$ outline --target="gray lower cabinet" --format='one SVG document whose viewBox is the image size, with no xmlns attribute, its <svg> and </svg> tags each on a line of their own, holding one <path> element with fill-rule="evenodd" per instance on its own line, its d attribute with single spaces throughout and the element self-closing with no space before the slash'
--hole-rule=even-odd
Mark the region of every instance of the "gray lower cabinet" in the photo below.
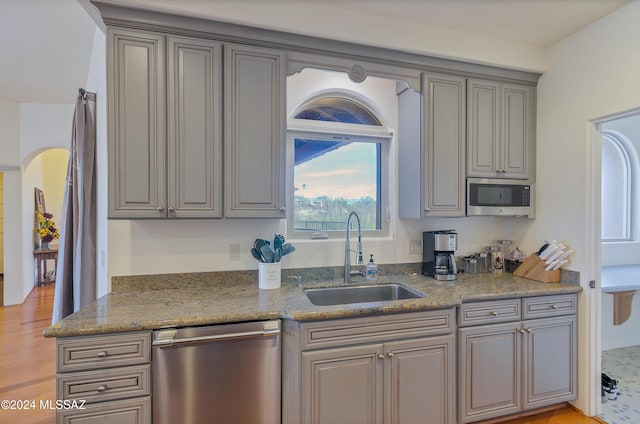
<svg viewBox="0 0 640 424">
<path fill-rule="evenodd" d="M 422 96 L 407 87 L 398 94 L 399 116 L 399 214 L 401 218 L 465 216 L 465 176 L 466 78 L 435 74 L 422 74 Z"/>
<path fill-rule="evenodd" d="M 76 423 L 93 424 L 151 424 L 151 348 L 150 343 L 152 335 L 148 332 L 131 333 L 61 338 L 57 338 L 57 399 L 75 407 L 57 409 L 56 420 L 58 424 Z"/>
<path fill-rule="evenodd" d="M 229 44 L 225 46 L 225 134 L 224 138 L 225 160 L 225 217 L 258 217 L 285 218 L 285 158 L 286 76 L 285 72 L 286 64 L 284 51 Z"/>
<path fill-rule="evenodd" d="M 464 304 L 459 309 L 458 343 L 459 411 L 460 422 L 466 423 L 503 416 L 575 399 L 577 394 L 576 307 L 576 295 L 561 295 Z M 508 321 L 509 322 L 484 325 L 479 324 Z"/>
<path fill-rule="evenodd" d="M 455 341 L 453 335 L 453 314 L 451 310 L 438 311 L 310 323 L 289 322 L 285 334 L 284 363 L 290 365 L 283 368 L 283 423 L 327 424 L 344 423 L 390 423 L 397 424 L 421 422 L 451 424 L 455 423 Z"/>
<path fill-rule="evenodd" d="M 468 95 L 467 108 L 467 177 L 496 178 L 534 179 L 535 111 L 535 87 L 473 79 L 469 79 L 467 91 Z"/>
</svg>

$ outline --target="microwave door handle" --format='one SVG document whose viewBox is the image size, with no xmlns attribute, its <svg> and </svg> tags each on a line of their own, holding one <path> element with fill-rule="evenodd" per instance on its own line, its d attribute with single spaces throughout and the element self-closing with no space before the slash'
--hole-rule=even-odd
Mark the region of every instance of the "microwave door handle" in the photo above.
<svg viewBox="0 0 640 424">
<path fill-rule="evenodd" d="M 458 274 L 457 273 L 457 268 L 455 259 L 454 254 L 450 254 L 450 258 L 452 265 L 452 270 L 454 275 Z"/>
</svg>

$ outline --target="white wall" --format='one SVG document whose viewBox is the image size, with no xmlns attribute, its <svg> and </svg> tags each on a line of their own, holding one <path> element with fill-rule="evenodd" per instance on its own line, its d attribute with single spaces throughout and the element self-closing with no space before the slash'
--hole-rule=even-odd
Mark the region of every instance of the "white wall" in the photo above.
<svg viewBox="0 0 640 424">
<path fill-rule="evenodd" d="M 74 107 L 74 104 L 43 104 L 21 103 L 19 120 L 20 124 L 20 163 L 23 164 L 46 148 L 63 148 L 68 150 L 70 145 L 72 120 Z M 75 93 L 69 93 L 70 99 L 73 102 Z"/>
<path fill-rule="evenodd" d="M 20 165 L 19 154 L 20 150 L 19 137 L 19 117 L 20 113 L 19 104 L 14 102 L 10 102 L 0 101 L 0 167 L 16 167 Z"/>
<path fill-rule="evenodd" d="M 97 288 L 96 292 L 98 297 L 106 294 L 108 289 L 107 282 L 107 211 L 107 134 L 106 125 L 107 121 L 106 76 L 106 36 L 100 29 L 96 27 L 92 53 L 86 87 L 87 91 L 96 93 L 96 156 L 97 178 L 97 234 L 96 238 L 97 250 L 97 274 L 96 278 Z"/>
<path fill-rule="evenodd" d="M 640 18 L 640 2 L 633 2 L 559 43 L 550 50 L 549 70 L 541 77 L 538 87 L 538 134 L 537 141 L 539 214 L 527 235 L 527 248 L 535 240 L 550 237 L 567 241 L 577 249 L 571 268 L 581 271 L 581 284 L 585 290 L 581 295 L 579 315 L 579 397 L 575 405 L 589 414 L 595 413 L 598 405 L 596 390 L 598 378 L 591 370 L 598 365 L 599 354 L 594 348 L 596 341 L 588 336 L 597 324 L 595 317 L 599 306 L 599 293 L 588 288 L 589 279 L 597 279 L 597 264 L 593 263 L 590 247 L 597 228 L 590 228 L 590 196 L 600 196 L 597 192 L 590 193 L 584 183 L 592 180 L 599 181 L 599 165 L 593 166 L 590 158 L 600 150 L 599 140 L 593 134 L 591 121 L 624 111 L 638 108 L 640 104 L 640 59 L 637 53 L 637 46 L 640 39 L 640 27 L 636 24 Z"/>
</svg>

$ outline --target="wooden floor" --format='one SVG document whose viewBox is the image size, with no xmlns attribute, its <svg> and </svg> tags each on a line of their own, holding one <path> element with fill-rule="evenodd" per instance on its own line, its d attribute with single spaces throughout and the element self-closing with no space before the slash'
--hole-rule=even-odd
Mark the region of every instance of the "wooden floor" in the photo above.
<svg viewBox="0 0 640 424">
<path fill-rule="evenodd" d="M 50 325 L 54 291 L 54 284 L 35 288 L 23 305 L 0 307 L 0 400 L 21 400 L 34 401 L 36 409 L 20 410 L 12 410 L 0 409 L 0 423 L 22 424 L 34 424 L 55 423 L 55 410 L 41 409 L 40 401 L 56 401 L 55 378 L 55 340 L 42 337 L 42 330 Z"/>
<path fill-rule="evenodd" d="M 0 410 L 0 423 L 24 424 L 34 424 L 55 423 L 55 411 L 40 408 L 40 401 L 55 401 L 55 340 L 42 337 L 41 332 L 50 324 L 54 290 L 54 284 L 35 288 L 23 305 L 0 307 L 0 399 L 35 401 L 35 409 L 25 410 Z M 601 421 L 585 417 L 569 408 L 564 408 L 531 417 L 508 421 L 504 424 L 595 424 Z"/>
</svg>

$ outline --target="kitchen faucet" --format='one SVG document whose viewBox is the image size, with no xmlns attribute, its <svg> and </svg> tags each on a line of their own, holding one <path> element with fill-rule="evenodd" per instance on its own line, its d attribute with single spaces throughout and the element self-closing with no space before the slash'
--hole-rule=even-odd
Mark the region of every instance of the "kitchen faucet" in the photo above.
<svg viewBox="0 0 640 424">
<path fill-rule="evenodd" d="M 345 254 L 344 269 L 344 283 L 351 283 L 351 275 L 359 275 L 364 276 L 363 271 L 351 271 L 351 260 L 350 255 L 352 251 L 357 252 L 357 264 L 363 264 L 362 244 L 361 239 L 362 235 L 360 218 L 356 212 L 351 212 L 347 218 L 346 229 Z M 358 231 L 357 249 L 353 250 L 350 247 L 350 221 L 354 215 L 357 221 Z"/>
</svg>

